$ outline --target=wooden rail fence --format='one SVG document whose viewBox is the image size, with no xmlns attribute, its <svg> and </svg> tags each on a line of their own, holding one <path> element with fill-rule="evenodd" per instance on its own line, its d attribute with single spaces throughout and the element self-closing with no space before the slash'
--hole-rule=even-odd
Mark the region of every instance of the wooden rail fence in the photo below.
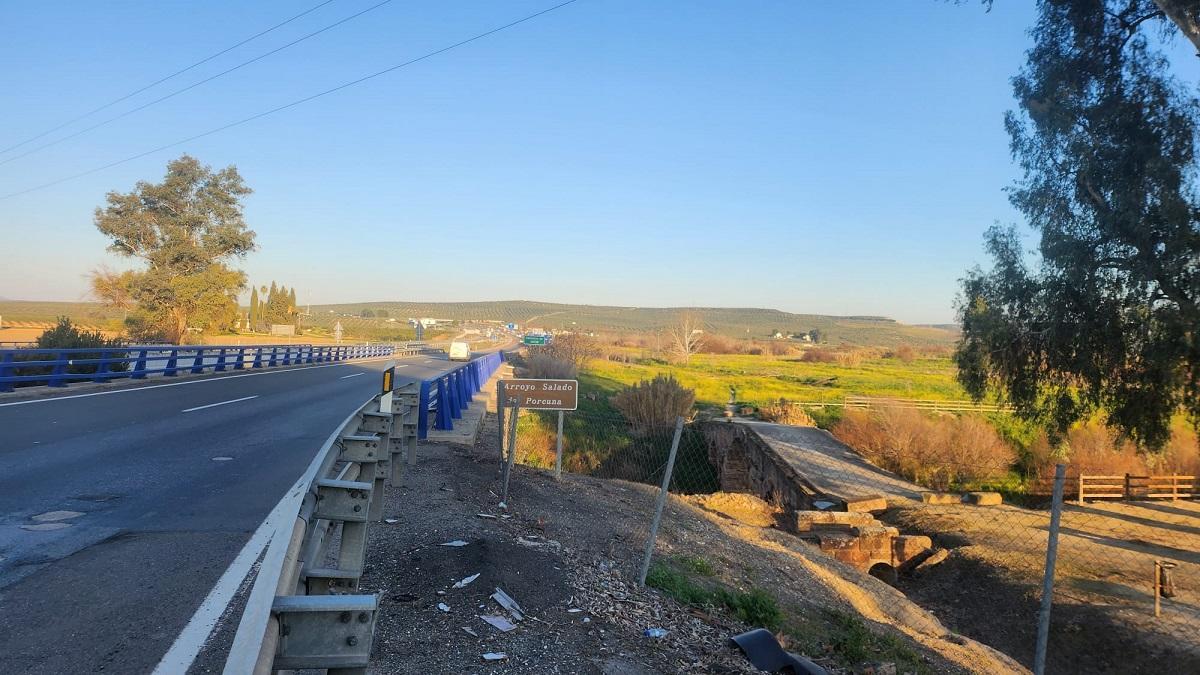
<svg viewBox="0 0 1200 675">
<path fill-rule="evenodd" d="M 1078 490 L 1077 504 L 1082 505 L 1086 499 L 1120 499 L 1124 500 L 1159 499 L 1193 499 L 1198 497 L 1196 477 L 1191 475 L 1163 475 L 1157 476 L 1124 474 L 1126 475 L 1080 475 L 1077 480 Z"/>
<path fill-rule="evenodd" d="M 836 407 L 866 409 L 885 407 L 893 407 L 907 409 L 926 410 L 936 412 L 1012 412 L 1010 407 L 976 403 L 968 400 L 936 400 L 901 398 L 872 397 L 849 395 L 841 401 L 809 402 L 805 401 L 789 401 L 793 405 L 808 407 Z"/>
</svg>

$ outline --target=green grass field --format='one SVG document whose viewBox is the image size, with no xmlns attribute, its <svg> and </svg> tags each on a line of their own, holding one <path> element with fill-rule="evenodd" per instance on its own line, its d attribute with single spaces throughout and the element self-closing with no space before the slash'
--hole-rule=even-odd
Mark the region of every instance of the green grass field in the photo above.
<svg viewBox="0 0 1200 675">
<path fill-rule="evenodd" d="M 730 386 L 737 387 L 737 401 L 758 405 L 783 398 L 795 401 L 814 402 L 836 402 L 849 395 L 946 400 L 961 400 L 968 397 L 955 380 L 956 367 L 948 357 L 917 358 L 909 362 L 888 358 L 867 359 L 856 365 L 803 362 L 797 356 L 711 355 L 694 355 L 688 365 L 676 365 L 643 359 L 638 363 L 622 363 L 597 359 L 589 363 L 581 377 L 586 386 L 608 392 L 663 374 L 671 374 L 684 386 L 695 390 L 697 403 L 702 406 L 722 406 L 730 399 Z"/>
</svg>

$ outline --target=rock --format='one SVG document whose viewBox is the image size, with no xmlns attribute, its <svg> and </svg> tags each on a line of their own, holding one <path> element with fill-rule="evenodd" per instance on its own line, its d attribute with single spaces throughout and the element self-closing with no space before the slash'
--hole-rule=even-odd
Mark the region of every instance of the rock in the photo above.
<svg viewBox="0 0 1200 675">
<path fill-rule="evenodd" d="M 983 506 L 999 505 L 1003 503 L 1002 496 L 996 492 L 969 492 L 966 496 L 967 503 Z"/>
<path fill-rule="evenodd" d="M 932 567 L 945 561 L 949 555 L 949 549 L 936 549 L 928 556 L 914 567 L 913 573 L 919 575 L 929 571 Z"/>
<path fill-rule="evenodd" d="M 853 528 L 878 524 L 874 517 L 870 513 L 852 512 L 822 511 L 796 511 L 796 528 L 798 532 L 806 532 L 821 529 L 838 529 L 849 531 Z"/>
<path fill-rule="evenodd" d="M 955 493 L 942 493 L 926 492 L 921 494 L 922 502 L 928 504 L 938 505 L 953 504 L 960 504 L 963 500 L 963 496 Z"/>
<path fill-rule="evenodd" d="M 850 512 L 866 512 L 885 511 L 888 507 L 887 501 L 883 496 L 875 495 L 864 495 L 866 496 L 850 497 L 846 497 L 846 510 Z"/>
</svg>

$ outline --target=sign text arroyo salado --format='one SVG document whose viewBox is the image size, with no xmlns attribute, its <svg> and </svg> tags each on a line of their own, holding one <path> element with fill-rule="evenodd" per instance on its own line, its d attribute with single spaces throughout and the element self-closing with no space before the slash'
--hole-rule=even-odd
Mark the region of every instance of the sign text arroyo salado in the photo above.
<svg viewBox="0 0 1200 675">
<path fill-rule="evenodd" d="M 500 389 L 503 405 L 507 407 L 518 406 L 523 409 L 560 410 L 576 410 L 578 401 L 578 380 L 542 379 L 512 379 L 500 381 Z"/>
</svg>

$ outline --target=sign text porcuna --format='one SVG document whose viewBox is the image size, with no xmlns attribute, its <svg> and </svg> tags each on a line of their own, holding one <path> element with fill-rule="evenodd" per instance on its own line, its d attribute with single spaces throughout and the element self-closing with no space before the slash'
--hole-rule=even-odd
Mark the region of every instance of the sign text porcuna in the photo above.
<svg viewBox="0 0 1200 675">
<path fill-rule="evenodd" d="M 542 379 L 512 379 L 500 381 L 501 406 L 510 407 L 518 406 L 523 409 L 558 410 L 576 410 L 578 402 L 578 380 Z"/>
</svg>

